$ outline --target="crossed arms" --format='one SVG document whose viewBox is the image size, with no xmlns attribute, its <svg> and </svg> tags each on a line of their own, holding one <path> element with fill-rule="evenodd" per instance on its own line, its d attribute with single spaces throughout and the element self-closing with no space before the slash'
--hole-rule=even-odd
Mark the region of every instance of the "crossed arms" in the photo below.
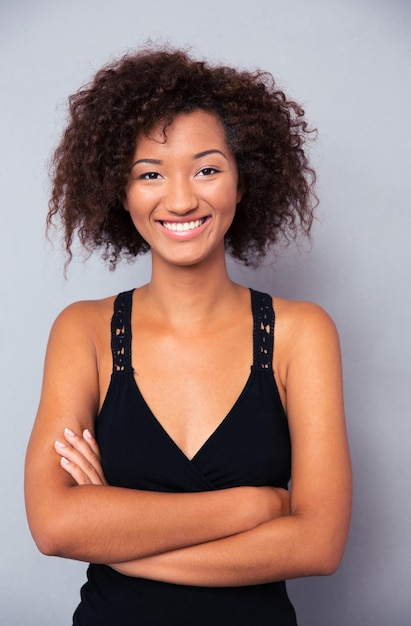
<svg viewBox="0 0 411 626">
<path fill-rule="evenodd" d="M 89 319 L 92 327 L 94 318 L 89 305 L 82 303 L 66 310 L 56 321 L 49 341 L 41 402 L 27 454 L 26 471 L 26 499 L 29 524 L 39 548 L 43 553 L 99 563 L 106 563 L 125 574 L 183 584 L 221 586 L 254 584 L 302 576 L 333 573 L 341 560 L 349 526 L 351 495 L 350 465 L 344 420 L 339 345 L 334 325 L 325 313 L 313 305 L 305 305 L 294 314 L 295 324 L 304 318 L 303 330 L 297 335 L 282 374 L 287 396 L 287 412 L 292 443 L 292 486 L 290 495 L 282 489 L 247 487 L 191 494 L 171 494 L 124 489 L 107 485 L 101 467 L 96 442 L 83 431 L 93 432 L 99 401 L 98 358 L 92 330 L 83 320 Z M 56 439 L 66 446 L 55 444 Z"/>
</svg>

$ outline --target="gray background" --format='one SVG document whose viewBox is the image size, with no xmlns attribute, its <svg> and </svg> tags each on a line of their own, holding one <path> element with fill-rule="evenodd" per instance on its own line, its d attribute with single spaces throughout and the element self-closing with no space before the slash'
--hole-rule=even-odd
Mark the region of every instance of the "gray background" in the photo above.
<svg viewBox="0 0 411 626">
<path fill-rule="evenodd" d="M 193 47 L 193 53 L 245 67 L 260 66 L 273 72 L 291 95 L 304 103 L 309 120 L 321 131 L 312 155 L 318 169 L 321 204 L 311 250 L 298 256 L 288 251 L 274 266 L 270 261 L 256 273 L 230 264 L 233 277 L 246 284 L 286 297 L 316 301 L 329 311 L 339 327 L 343 349 L 347 416 L 355 477 L 355 503 L 351 533 L 343 564 L 335 576 L 294 581 L 288 585 L 302 626 L 403 626 L 411 624 L 409 581 L 411 549 L 410 529 L 410 328 L 411 305 L 409 272 L 410 206 L 410 45 L 411 7 L 408 0 L 294 0 L 288 3 L 275 0 L 244 0 L 211 2 L 118 0 L 24 1 L 0 0 L 1 318 L 0 322 L 2 431 L 0 442 L 1 481 L 0 586 L 0 622 L 6 626 L 68 626 L 84 577 L 85 564 L 44 557 L 37 552 L 26 525 L 22 491 L 24 454 L 39 396 L 43 356 L 50 325 L 59 311 L 72 300 L 105 296 L 145 282 L 149 274 L 149 258 L 110 273 L 98 259 L 73 263 L 66 283 L 62 276 L 62 253 L 45 242 L 43 229 L 48 195 L 46 163 L 63 125 L 66 96 L 86 81 L 101 64 L 151 37 Z"/>
</svg>

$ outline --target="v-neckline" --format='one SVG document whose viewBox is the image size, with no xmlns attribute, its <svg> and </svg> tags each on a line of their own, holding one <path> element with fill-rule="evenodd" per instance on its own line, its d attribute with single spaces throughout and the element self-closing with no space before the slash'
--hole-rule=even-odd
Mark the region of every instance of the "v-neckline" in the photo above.
<svg viewBox="0 0 411 626">
<path fill-rule="evenodd" d="M 189 463 L 193 463 L 200 454 L 206 449 L 208 444 L 230 420 L 237 406 L 247 391 L 251 381 L 252 376 L 255 370 L 253 365 L 251 365 L 249 374 L 245 383 L 240 393 L 231 408 L 210 434 L 204 441 L 192 457 L 189 457 L 176 442 L 156 416 L 145 399 L 140 389 L 132 371 L 130 373 L 134 383 L 135 390 L 140 397 L 146 409 L 148 417 L 149 417 L 154 425 L 162 432 L 164 436 L 170 443 Z"/>
<path fill-rule="evenodd" d="M 228 412 L 203 442 L 193 456 L 189 457 L 179 446 L 151 409 L 144 397 L 135 378 L 132 363 L 132 343 L 133 329 L 131 324 L 133 303 L 133 289 L 118 296 L 115 303 L 115 311 L 111 322 L 112 336 L 113 372 L 119 372 L 127 373 L 132 377 L 135 390 L 140 397 L 146 409 L 147 414 L 152 422 L 164 435 L 165 439 L 171 443 L 188 462 L 192 462 L 198 458 L 208 445 L 230 420 L 238 404 L 248 389 L 253 373 L 261 369 L 267 372 L 271 370 L 272 352 L 272 344 L 274 325 L 274 316 L 263 312 L 272 309 L 272 301 L 263 303 L 256 299 L 258 295 L 266 296 L 249 288 L 253 324 L 252 325 L 252 361 L 249 374 L 239 395 Z M 259 339 L 259 334 L 263 335 Z M 118 301 L 118 310 L 116 307 Z"/>
</svg>

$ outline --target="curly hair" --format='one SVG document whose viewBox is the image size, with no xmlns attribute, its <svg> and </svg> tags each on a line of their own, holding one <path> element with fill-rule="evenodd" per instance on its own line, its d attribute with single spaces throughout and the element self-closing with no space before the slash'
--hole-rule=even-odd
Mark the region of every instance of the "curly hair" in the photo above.
<svg viewBox="0 0 411 626">
<path fill-rule="evenodd" d="M 206 62 L 193 59 L 184 51 L 162 48 L 144 50 L 129 54 L 101 69 L 92 81 L 69 98 L 69 122 L 51 162 L 52 191 L 47 219 L 48 228 L 57 216 L 63 224 L 65 245 L 69 263 L 72 257 L 73 236 L 77 233 L 81 244 L 90 252 L 101 247 L 103 256 L 113 270 L 121 257 L 133 258 L 150 248 L 135 228 L 123 204 L 128 176 L 137 138 L 142 133 L 147 134 L 160 121 L 164 123 L 163 131 L 166 139 L 166 130 L 177 114 L 202 109 L 216 114 L 223 124 L 229 146 L 237 162 L 239 176 L 244 192 L 225 240 L 227 250 L 235 258 L 246 264 L 257 265 L 269 247 L 281 238 L 287 242 L 300 234 L 309 235 L 317 199 L 314 192 L 315 174 L 309 164 L 305 149 L 306 140 L 313 131 L 309 129 L 301 106 L 291 100 L 278 88 L 272 75 L 262 71 L 241 71 L 227 66 L 213 66 Z"/>
</svg>

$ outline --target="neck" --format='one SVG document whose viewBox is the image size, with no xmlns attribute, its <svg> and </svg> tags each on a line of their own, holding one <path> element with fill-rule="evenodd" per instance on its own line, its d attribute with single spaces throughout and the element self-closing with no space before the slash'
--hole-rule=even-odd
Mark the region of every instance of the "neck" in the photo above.
<svg viewBox="0 0 411 626">
<path fill-rule="evenodd" d="M 198 328 L 198 324 L 205 323 L 210 323 L 212 319 L 225 311 L 226 307 L 232 305 L 239 294 L 239 286 L 232 282 L 228 275 L 224 254 L 219 260 L 213 259 L 195 266 L 178 266 L 166 264 L 156 258 L 152 259 L 152 274 L 150 282 L 143 289 L 142 296 L 147 307 L 165 320 L 168 325 L 189 327 L 194 326 Z"/>
</svg>

